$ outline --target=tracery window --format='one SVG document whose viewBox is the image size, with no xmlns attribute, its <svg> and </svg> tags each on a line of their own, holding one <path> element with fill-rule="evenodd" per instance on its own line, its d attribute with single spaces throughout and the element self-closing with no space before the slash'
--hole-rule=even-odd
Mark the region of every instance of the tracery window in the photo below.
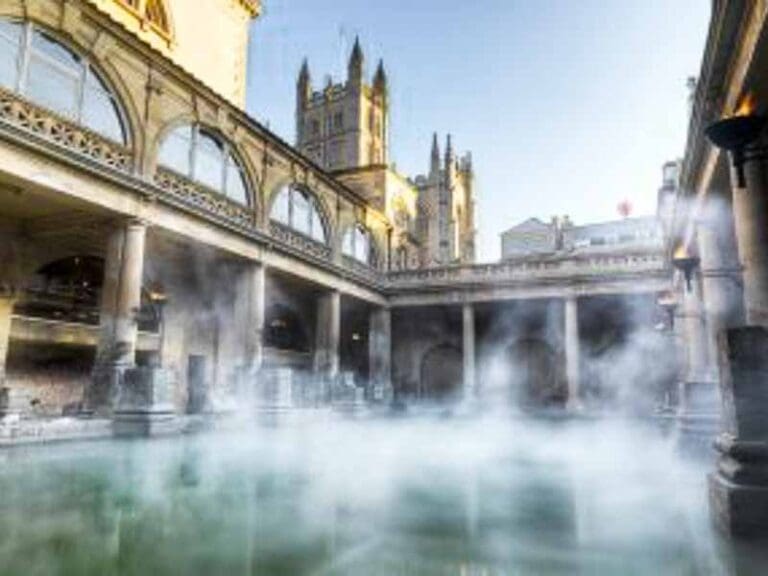
<svg viewBox="0 0 768 576">
<path fill-rule="evenodd" d="M 278 192 L 273 203 L 270 216 L 271 219 L 321 243 L 327 243 L 327 234 L 316 199 L 303 189 L 292 186 L 286 186 Z"/>
<path fill-rule="evenodd" d="M 197 125 L 183 125 L 172 130 L 165 138 L 160 148 L 158 163 L 241 204 L 248 205 L 248 193 L 243 171 L 236 159 L 230 144 Z"/>
<path fill-rule="evenodd" d="M 373 254 L 373 246 L 369 231 L 361 225 L 358 224 L 347 230 L 344 236 L 342 244 L 342 252 L 347 256 L 351 257 L 360 262 L 367 264 L 372 265 L 374 261 Z"/>
<path fill-rule="evenodd" d="M 129 8 L 137 17 L 146 22 L 166 36 L 170 36 L 170 22 L 165 4 L 163 0 L 118 0 L 118 2 Z"/>
<path fill-rule="evenodd" d="M 82 125 L 113 141 L 125 144 L 127 139 L 125 128 L 117 99 L 92 67 L 88 59 L 74 52 L 32 24 L 0 19 L 0 86 L 18 93 L 33 102 Z"/>
</svg>

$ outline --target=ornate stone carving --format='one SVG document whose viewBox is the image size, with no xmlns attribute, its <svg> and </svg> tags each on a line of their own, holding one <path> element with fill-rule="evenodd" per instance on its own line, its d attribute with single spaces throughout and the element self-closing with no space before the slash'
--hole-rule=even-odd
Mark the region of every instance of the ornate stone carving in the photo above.
<svg viewBox="0 0 768 576">
<path fill-rule="evenodd" d="M 281 243 L 297 249 L 306 254 L 325 260 L 330 260 L 331 254 L 331 250 L 329 246 L 318 242 L 275 221 L 271 221 L 269 227 L 271 236 Z"/>
<path fill-rule="evenodd" d="M 111 141 L 83 127 L 62 118 L 56 114 L 28 102 L 17 95 L 0 88 L 0 121 L 43 137 L 65 148 L 108 166 L 127 172 L 132 170 L 132 155 L 131 150 L 122 145 Z"/>
<path fill-rule="evenodd" d="M 254 224 L 254 214 L 249 208 L 231 200 L 193 181 L 170 170 L 158 167 L 154 178 L 156 185 L 171 196 L 190 206 L 198 208 L 211 215 L 222 219 L 239 227 L 253 228 Z"/>
<path fill-rule="evenodd" d="M 345 267 L 354 273 L 363 277 L 373 280 L 378 281 L 382 279 L 382 274 L 378 269 L 354 258 L 345 255 L 343 258 L 343 262 Z"/>
</svg>

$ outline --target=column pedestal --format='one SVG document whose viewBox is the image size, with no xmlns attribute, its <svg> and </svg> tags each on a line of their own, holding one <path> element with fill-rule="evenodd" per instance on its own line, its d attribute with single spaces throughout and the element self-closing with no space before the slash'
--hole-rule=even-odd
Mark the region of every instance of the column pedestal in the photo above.
<svg viewBox="0 0 768 576">
<path fill-rule="evenodd" d="M 151 436 L 175 433 L 181 431 L 174 413 L 171 390 L 173 379 L 171 372 L 157 367 L 126 368 L 118 385 L 117 394 L 113 415 L 113 431 L 116 436 Z"/>
<path fill-rule="evenodd" d="M 721 375 L 720 382 L 723 413 L 723 431 L 715 444 L 719 454 L 717 471 L 709 476 L 710 509 L 717 526 L 729 535 L 748 537 L 755 536 L 768 537 L 768 418 L 768 329 L 761 327 L 745 327 L 726 330 L 719 341 Z"/>
</svg>

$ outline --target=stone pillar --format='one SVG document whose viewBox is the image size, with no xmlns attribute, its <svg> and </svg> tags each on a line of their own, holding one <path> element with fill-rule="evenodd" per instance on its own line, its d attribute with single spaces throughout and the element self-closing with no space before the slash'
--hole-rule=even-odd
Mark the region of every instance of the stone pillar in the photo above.
<svg viewBox="0 0 768 576">
<path fill-rule="evenodd" d="M 722 432 L 716 443 L 719 456 L 717 470 L 709 478 L 710 510 L 717 525 L 728 535 L 768 537 L 768 418 L 768 329 L 759 325 L 726 330 L 719 339 L 721 373 L 720 382 L 723 409 L 722 420 Z"/>
<path fill-rule="evenodd" d="M 136 342 L 138 333 L 137 314 L 140 309 L 146 227 L 143 222 L 131 221 L 121 225 L 113 231 L 108 241 L 101 301 L 100 324 L 100 335 L 93 378 L 86 396 L 86 405 L 89 410 L 102 411 L 111 407 L 113 395 L 122 373 L 135 365 Z"/>
<path fill-rule="evenodd" d="M 726 329 L 743 325 L 744 319 L 742 276 L 738 261 L 738 250 L 733 228 L 733 218 L 730 205 L 724 198 L 716 197 L 708 203 L 705 217 L 697 227 L 697 235 L 701 264 L 702 289 L 708 335 L 708 371 L 714 376 L 713 381 L 717 378 L 717 342 L 719 334 Z"/>
<path fill-rule="evenodd" d="M 391 336 L 391 310 L 387 308 L 378 308 L 371 311 L 369 330 L 369 359 L 370 381 L 374 401 L 383 401 L 391 399 L 392 393 L 391 368 L 392 343 Z"/>
<path fill-rule="evenodd" d="M 237 378 L 237 394 L 241 399 L 252 403 L 256 401 L 257 392 L 263 392 L 259 376 L 263 363 L 263 342 L 265 315 L 266 283 L 266 270 L 264 265 L 260 263 L 250 263 L 241 271 L 236 292 L 235 313 L 234 321 L 238 340 L 242 343 L 241 356 L 239 364 L 236 368 Z"/>
<path fill-rule="evenodd" d="M 465 399 L 475 399 L 477 394 L 476 379 L 476 343 L 475 320 L 475 312 L 473 304 L 467 303 L 463 305 L 462 312 L 463 338 L 463 388 Z"/>
<path fill-rule="evenodd" d="M 263 362 L 263 338 L 265 317 L 266 279 L 266 273 L 265 266 L 259 263 L 253 263 L 244 271 L 238 299 L 242 299 L 239 306 L 236 321 L 242 322 L 242 329 L 244 364 L 252 370 L 258 371 L 261 367 Z"/>
<path fill-rule="evenodd" d="M 10 338 L 12 312 L 14 302 L 9 298 L 0 295 L 0 417 L 2 417 L 10 410 L 10 404 L 9 391 L 6 382 L 6 367 Z"/>
<path fill-rule="evenodd" d="M 733 193 L 733 207 L 736 236 L 740 260 L 743 270 L 744 292 L 744 308 L 747 325 L 768 325 L 768 183 L 766 179 L 765 160 L 759 159 L 747 162 L 745 167 L 747 188 L 738 188 L 734 178 Z"/>
<path fill-rule="evenodd" d="M 564 319 L 566 378 L 568 393 L 567 408 L 570 410 L 577 410 L 581 408 L 580 385 L 580 345 L 578 311 L 578 299 L 574 296 L 570 296 L 565 301 L 565 310 Z"/>
<path fill-rule="evenodd" d="M 341 315 L 341 293 L 335 289 L 321 295 L 318 300 L 316 335 L 314 362 L 315 373 L 328 381 L 334 381 L 339 373 L 339 350 Z"/>
<path fill-rule="evenodd" d="M 701 296 L 702 285 L 698 278 L 693 278 L 691 284 L 691 290 L 683 289 L 682 296 L 682 331 L 685 343 L 685 368 L 678 395 L 678 415 L 686 430 L 710 434 L 716 433 L 717 389 L 709 357 L 709 340 L 703 302 Z"/>
</svg>

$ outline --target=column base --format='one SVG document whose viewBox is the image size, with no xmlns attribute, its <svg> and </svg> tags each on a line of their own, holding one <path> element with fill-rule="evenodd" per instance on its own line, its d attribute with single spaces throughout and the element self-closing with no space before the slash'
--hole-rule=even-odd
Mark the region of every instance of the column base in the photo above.
<svg viewBox="0 0 768 576">
<path fill-rule="evenodd" d="M 678 406 L 676 415 L 677 429 L 682 433 L 702 438 L 708 445 L 716 436 L 720 430 L 719 400 L 717 386 L 713 381 L 688 381 L 679 383 Z"/>
<path fill-rule="evenodd" d="M 745 538 L 763 538 L 768 536 L 768 486 L 759 486 L 736 484 L 719 473 L 713 473 L 708 476 L 710 512 L 715 525 L 726 535 Z"/>
<path fill-rule="evenodd" d="M 181 428 L 178 424 L 170 398 L 171 384 L 171 373 L 160 368 L 151 367 L 147 368 L 133 368 L 124 370 L 117 393 L 117 399 L 113 413 L 113 433 L 117 436 L 150 436 L 180 432 Z"/>
<path fill-rule="evenodd" d="M 27 415 L 30 411 L 30 398 L 29 394 L 23 391 L 8 387 L 0 387 L 0 419 L 12 419 L 17 420 Z"/>
</svg>

